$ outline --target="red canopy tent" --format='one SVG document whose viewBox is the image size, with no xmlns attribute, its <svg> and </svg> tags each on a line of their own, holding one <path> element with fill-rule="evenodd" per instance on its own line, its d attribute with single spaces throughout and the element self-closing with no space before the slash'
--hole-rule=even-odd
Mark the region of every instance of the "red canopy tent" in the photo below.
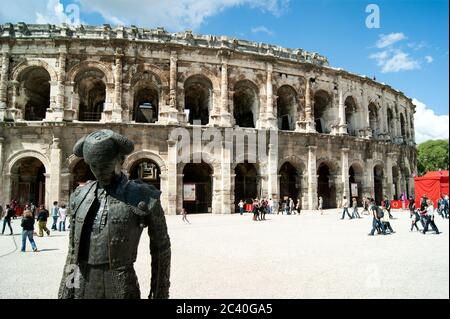
<svg viewBox="0 0 450 319">
<path fill-rule="evenodd" d="M 436 205 L 439 198 L 443 195 L 448 195 L 449 191 L 449 170 L 443 171 L 434 171 L 426 173 L 424 176 L 414 178 L 415 186 L 415 193 L 416 207 L 420 207 L 420 199 L 423 195 L 427 195 L 427 197 L 433 201 L 434 205 Z"/>
</svg>

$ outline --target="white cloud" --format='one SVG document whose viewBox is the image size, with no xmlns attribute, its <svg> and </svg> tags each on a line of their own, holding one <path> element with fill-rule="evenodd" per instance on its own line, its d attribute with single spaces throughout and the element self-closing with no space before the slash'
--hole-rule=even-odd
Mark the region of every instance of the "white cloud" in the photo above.
<svg viewBox="0 0 450 319">
<path fill-rule="evenodd" d="M 197 29 L 210 17 L 214 16 L 227 9 L 245 6 L 278 16 L 282 15 L 288 8 L 290 0 L 167 0 L 163 1 L 157 0 L 79 0 L 73 0 L 72 7 L 78 6 L 82 13 L 96 13 L 101 15 L 106 22 L 115 25 L 134 25 L 151 28 L 161 26 L 173 31 L 178 31 L 188 29 Z M 65 9 L 59 0 L 0 0 L 0 23 L 10 22 L 14 23 L 22 21 L 28 23 L 44 23 L 59 24 L 64 22 L 69 23 L 73 20 L 70 12 L 66 12 L 68 5 Z"/>
<path fill-rule="evenodd" d="M 415 139 L 417 144 L 421 143 L 428 140 L 443 139 L 449 139 L 449 115 L 438 115 L 431 109 L 425 104 L 414 98 L 413 102 L 416 106 L 416 112 L 414 115 Z"/>
<path fill-rule="evenodd" d="M 105 1 L 103 0 L 77 0 L 81 5 L 82 11 L 99 13 L 108 22 L 113 24 L 134 25 L 145 27 L 153 27 L 162 26 L 175 31 L 187 29 L 195 29 L 201 26 L 207 18 L 214 16 L 227 9 L 235 7 L 246 6 L 279 16 L 286 10 L 290 0 L 217 0 L 213 1 L 209 0 L 168 0 L 164 1 L 148 0 L 130 0 L 126 1 L 114 0 Z"/>
<path fill-rule="evenodd" d="M 409 70 L 420 69 L 420 63 L 416 60 L 410 57 L 408 53 L 403 52 L 402 50 L 396 49 L 388 49 L 370 55 L 369 58 L 377 60 L 377 65 L 382 67 L 381 70 L 382 73 L 389 73 Z"/>
<path fill-rule="evenodd" d="M 376 43 L 376 47 L 380 49 L 393 45 L 395 43 L 404 39 L 406 39 L 405 35 L 403 33 L 399 32 L 400 33 L 392 33 L 385 35 L 386 34 L 382 34 L 379 36 L 379 40 Z"/>
<path fill-rule="evenodd" d="M 428 63 L 432 63 L 433 61 L 433 57 L 428 55 L 426 56 L 425 57 L 425 58 L 427 62 Z"/>
<path fill-rule="evenodd" d="M 59 24 L 63 23 L 74 24 L 79 24 L 79 13 L 76 6 L 72 5 L 70 6 L 71 10 L 67 12 L 60 0 L 35 0 L 31 1 L 27 0 L 13 0 L 15 1 L 10 1 L 6 4 L 0 4 L 2 7 L 0 14 L 0 23 L 4 23 L 8 22 L 15 23 L 19 22 L 45 24 Z"/>
<path fill-rule="evenodd" d="M 251 29 L 251 32 L 254 33 L 265 33 L 269 35 L 269 36 L 273 36 L 274 34 L 275 33 L 266 27 L 264 26 L 257 26 L 259 27 L 255 27 Z"/>
</svg>

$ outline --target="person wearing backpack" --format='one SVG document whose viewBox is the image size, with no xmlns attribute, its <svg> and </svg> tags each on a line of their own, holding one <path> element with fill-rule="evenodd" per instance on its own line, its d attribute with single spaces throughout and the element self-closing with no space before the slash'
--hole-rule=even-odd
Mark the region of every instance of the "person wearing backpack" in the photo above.
<svg viewBox="0 0 450 319">
<path fill-rule="evenodd" d="M 24 213 L 23 218 L 21 222 L 21 226 L 23 230 L 22 233 L 22 243 L 21 252 L 25 252 L 26 248 L 26 239 L 28 238 L 34 252 L 37 252 L 38 250 L 35 243 L 33 238 L 34 226 L 34 219 L 31 211 L 29 210 L 25 210 Z"/>
<path fill-rule="evenodd" d="M 395 233 L 395 232 L 392 227 L 390 223 L 390 218 L 389 214 L 385 214 L 385 212 L 381 218 L 382 224 L 384 225 L 385 229 L 388 229 L 391 234 Z"/>
<path fill-rule="evenodd" d="M 373 218 L 372 225 L 372 229 L 370 233 L 367 235 L 372 236 L 374 236 L 375 230 L 377 229 L 377 225 L 382 230 L 382 234 L 386 236 L 386 231 L 384 226 L 380 219 L 384 217 L 384 214 L 381 208 L 376 205 L 376 203 L 374 199 L 373 198 L 371 202 L 372 206 L 371 209 Z"/>
</svg>

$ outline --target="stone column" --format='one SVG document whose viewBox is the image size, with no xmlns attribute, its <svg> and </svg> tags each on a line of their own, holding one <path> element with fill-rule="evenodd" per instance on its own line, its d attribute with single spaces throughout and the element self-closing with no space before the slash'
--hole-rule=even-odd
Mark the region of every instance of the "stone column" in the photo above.
<svg viewBox="0 0 450 319">
<path fill-rule="evenodd" d="M 178 109 L 177 98 L 177 89 L 178 71 L 177 67 L 178 57 L 176 51 L 171 51 L 170 56 L 169 82 L 169 103 L 168 107 L 164 105 L 160 112 L 160 118 L 159 122 L 163 124 L 169 124 L 175 125 L 179 123 L 179 117 L 182 117 L 183 114 L 180 113 Z"/>
<path fill-rule="evenodd" d="M 313 103 L 311 94 L 311 90 L 310 77 L 308 76 L 306 77 L 305 98 L 305 114 L 306 128 L 306 132 L 312 133 L 317 131 L 315 129 L 315 124 L 313 110 Z"/>
<path fill-rule="evenodd" d="M 267 65 L 267 70 L 266 93 L 266 110 L 265 123 L 265 127 L 269 129 L 276 129 L 277 127 L 277 120 L 274 114 L 274 109 L 273 82 L 272 76 L 273 70 L 273 66 L 270 62 Z"/>
<path fill-rule="evenodd" d="M 367 96 L 365 92 L 366 92 L 366 83 L 363 83 L 362 85 L 361 98 L 362 104 L 361 108 L 362 110 L 361 114 L 362 118 L 361 120 L 363 129 L 363 137 L 369 139 L 372 137 L 372 133 L 370 125 L 369 109 L 368 108 L 369 104 Z"/>
<path fill-rule="evenodd" d="M 114 82 L 114 90 L 113 107 L 111 117 L 112 122 L 122 123 L 122 84 L 123 62 L 123 54 L 118 52 L 115 56 Z"/>
<path fill-rule="evenodd" d="M 232 157 L 231 159 L 232 151 L 231 152 L 233 146 L 232 140 L 225 140 L 223 144 L 221 155 L 221 181 L 220 179 L 221 185 L 221 210 L 222 214 L 231 214 L 234 206 L 232 199 L 231 193 L 232 193 L 231 181 L 232 177 L 231 170 Z M 230 139 L 233 139 L 232 134 Z M 227 134 L 224 135 L 227 136 Z"/>
<path fill-rule="evenodd" d="M 166 214 L 171 215 L 176 215 L 177 205 L 177 161 L 178 161 L 177 154 L 177 142 L 173 140 L 168 140 L 168 150 L 167 173 L 167 185 L 166 189 L 167 195 L 167 207 Z"/>
<path fill-rule="evenodd" d="M 311 210 L 316 209 L 317 205 L 318 198 L 317 189 L 317 179 L 316 158 L 316 154 L 317 146 L 309 146 L 308 149 L 308 205 L 307 209 Z"/>
<path fill-rule="evenodd" d="M 268 146 L 268 181 L 267 194 L 269 198 L 275 199 L 279 200 L 279 191 L 278 168 L 278 143 L 269 143 Z"/>
<path fill-rule="evenodd" d="M 20 111 L 17 107 L 18 102 L 17 101 L 18 98 L 20 93 L 20 82 L 14 80 L 10 81 L 10 82 L 12 89 L 12 99 L 9 108 L 6 109 L 6 117 L 11 120 L 15 121 L 23 117 L 23 114 L 21 117 Z"/>
<path fill-rule="evenodd" d="M 59 138 L 55 137 L 54 136 L 50 151 L 50 172 L 47 172 L 49 176 L 48 180 L 49 182 L 46 187 L 46 200 L 47 210 L 55 200 L 60 202 L 61 184 L 61 171 L 62 155 L 62 151 L 60 147 L 60 142 Z"/>
<path fill-rule="evenodd" d="M 384 195 L 388 196 L 389 199 L 392 199 L 393 195 L 393 183 L 392 164 L 392 159 L 395 155 L 395 153 L 387 153 L 386 160 L 386 170 L 385 168 L 386 174 L 386 184 L 385 188 Z"/>
<path fill-rule="evenodd" d="M 58 62 L 57 77 L 56 81 L 50 82 L 51 86 L 50 93 L 50 106 L 47 110 L 46 114 L 45 121 L 55 121 L 60 122 L 64 120 L 64 114 L 65 82 L 66 70 L 67 48 L 64 44 L 59 47 L 59 55 Z"/>
<path fill-rule="evenodd" d="M 339 128 L 338 130 L 339 134 L 343 135 L 348 134 L 347 129 L 346 117 L 345 110 L 345 106 L 344 102 L 342 89 L 339 89 L 338 95 L 339 97 L 338 107 L 339 117 Z"/>
<path fill-rule="evenodd" d="M 343 195 L 344 197 L 345 195 L 350 202 L 349 177 L 349 167 L 348 158 L 349 148 L 343 148 L 341 151 L 341 164 L 342 168 L 341 175 L 341 181 L 343 186 L 342 191 L 343 189 Z"/>
<path fill-rule="evenodd" d="M 230 112 L 228 104 L 229 100 L 228 81 L 228 62 L 225 56 L 222 60 L 221 73 L 221 85 L 220 108 L 220 126 L 225 127 L 232 127 L 232 116 Z"/>
<path fill-rule="evenodd" d="M 387 116 L 387 109 L 385 96 L 385 92 L 383 89 L 382 93 L 381 102 L 381 117 L 380 119 L 380 114 L 378 115 L 381 122 L 381 134 L 383 138 L 383 139 L 387 139 L 389 135 L 387 124 L 388 123 Z"/>
<path fill-rule="evenodd" d="M 371 198 L 374 197 L 375 187 L 374 189 L 373 159 L 367 159 L 366 162 L 366 169 L 364 174 L 363 187 L 363 196 L 367 198 Z"/>
<path fill-rule="evenodd" d="M 2 63 L 1 67 L 0 76 L 0 122 L 4 120 L 6 116 L 7 100 L 7 92 L 8 74 L 9 70 L 10 46 L 8 45 L 3 45 L 2 52 L 1 63 Z"/>
</svg>

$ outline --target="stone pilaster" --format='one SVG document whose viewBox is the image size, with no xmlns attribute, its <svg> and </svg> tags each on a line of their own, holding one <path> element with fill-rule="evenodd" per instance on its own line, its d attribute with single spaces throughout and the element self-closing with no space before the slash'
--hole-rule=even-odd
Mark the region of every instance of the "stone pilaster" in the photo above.
<svg viewBox="0 0 450 319">
<path fill-rule="evenodd" d="M 366 83 L 363 83 L 362 86 L 361 94 L 362 106 L 362 110 L 361 114 L 362 118 L 361 120 L 363 128 L 362 135 L 364 138 L 369 139 L 372 137 L 372 133 L 370 125 L 369 109 L 368 108 L 369 104 L 368 99 L 366 92 Z"/>
<path fill-rule="evenodd" d="M 313 104 L 311 90 L 310 77 L 308 76 L 306 77 L 305 92 L 305 114 L 306 128 L 306 132 L 312 133 L 317 131 L 315 129 L 315 124 L 313 110 Z"/>
<path fill-rule="evenodd" d="M 65 90 L 66 64 L 67 60 L 67 48 L 65 45 L 61 45 L 59 49 L 58 65 L 57 72 L 57 78 L 56 82 L 51 82 L 51 86 L 50 97 L 51 101 L 49 110 L 47 109 L 45 121 L 55 121 L 60 122 L 64 120 L 64 112 Z"/>
<path fill-rule="evenodd" d="M 339 97 L 338 107 L 339 117 L 339 125 L 338 130 L 339 134 L 344 135 L 348 134 L 347 129 L 346 117 L 345 110 L 345 106 L 343 97 L 343 93 L 342 89 L 339 89 L 338 95 Z"/>
<path fill-rule="evenodd" d="M 341 165 L 342 169 L 341 174 L 341 181 L 343 186 L 342 191 L 343 189 L 343 196 L 346 196 L 350 201 L 349 176 L 349 165 L 348 158 L 349 148 L 343 148 L 341 151 Z"/>
<path fill-rule="evenodd" d="M 123 53 L 117 52 L 115 58 L 114 81 L 114 90 L 113 107 L 111 117 L 111 122 L 118 122 L 118 123 L 122 122 L 122 85 L 123 63 Z"/>
<path fill-rule="evenodd" d="M 279 200 L 279 188 L 278 167 L 278 162 L 279 158 L 278 149 L 278 143 L 272 140 L 268 146 L 268 181 L 267 194 L 269 198 L 275 199 Z"/>
<path fill-rule="evenodd" d="M 179 123 L 179 118 L 183 116 L 182 112 L 179 112 L 178 108 L 177 97 L 178 65 L 177 67 L 178 59 L 177 52 L 173 50 L 170 54 L 169 80 L 169 105 L 161 105 L 160 115 L 159 122 L 162 124 L 169 124 L 175 125 Z"/>
<path fill-rule="evenodd" d="M 308 149 L 308 205 L 307 209 L 313 210 L 317 208 L 318 197 L 317 190 L 317 177 L 316 158 L 316 154 L 317 146 L 309 146 Z"/>
<path fill-rule="evenodd" d="M 177 153 L 177 142 L 173 140 L 168 140 L 168 150 L 167 173 L 167 179 L 166 177 L 167 182 L 166 186 L 167 198 L 167 203 L 166 214 L 171 215 L 176 215 L 177 211 L 177 184 L 178 180 L 177 171 L 177 160 L 178 162 Z"/>
<path fill-rule="evenodd" d="M 273 83 L 273 65 L 270 63 L 268 63 L 267 66 L 266 92 L 266 104 L 265 125 L 264 123 L 265 128 L 272 129 L 276 129 L 277 127 L 277 120 L 274 114 L 274 106 Z"/>
<path fill-rule="evenodd" d="M 48 191 L 46 195 L 46 208 L 48 209 L 54 201 L 60 202 L 61 186 L 61 173 L 62 155 L 62 151 L 60 147 L 60 142 L 59 138 L 55 137 L 54 136 L 50 151 L 50 169 L 49 176 L 47 179 L 49 182 L 47 187 Z"/>
<path fill-rule="evenodd" d="M 374 197 L 375 190 L 374 185 L 374 179 L 373 160 L 371 159 L 367 159 L 366 162 L 366 170 L 364 174 L 363 185 L 363 196 L 367 198 L 371 198 Z"/>
<path fill-rule="evenodd" d="M 393 195 L 393 177 L 392 168 L 393 162 L 392 160 L 395 155 L 394 153 L 387 153 L 386 162 L 386 184 L 388 184 L 384 187 L 385 189 L 383 196 L 384 195 L 388 196 L 389 199 L 392 199 Z"/>
<path fill-rule="evenodd" d="M 228 102 L 229 102 L 228 81 L 228 60 L 224 57 L 222 61 L 221 70 L 221 84 L 220 107 L 220 126 L 225 127 L 232 127 L 232 116 L 230 112 Z"/>
<path fill-rule="evenodd" d="M 7 89 L 8 77 L 9 67 L 10 49 L 9 45 L 3 45 L 2 52 L 2 58 L 1 56 L 2 63 L 0 73 L 0 122 L 4 120 L 7 114 L 6 115 L 7 101 Z"/>
<path fill-rule="evenodd" d="M 232 190 L 231 180 L 232 178 L 231 169 L 232 157 L 232 146 L 233 148 L 232 140 L 225 140 L 222 148 L 221 159 L 221 181 L 220 179 L 221 187 L 221 210 L 222 214 L 231 214 L 233 211 L 234 203 L 231 196 Z M 233 138 L 231 135 L 231 139 Z"/>
</svg>

